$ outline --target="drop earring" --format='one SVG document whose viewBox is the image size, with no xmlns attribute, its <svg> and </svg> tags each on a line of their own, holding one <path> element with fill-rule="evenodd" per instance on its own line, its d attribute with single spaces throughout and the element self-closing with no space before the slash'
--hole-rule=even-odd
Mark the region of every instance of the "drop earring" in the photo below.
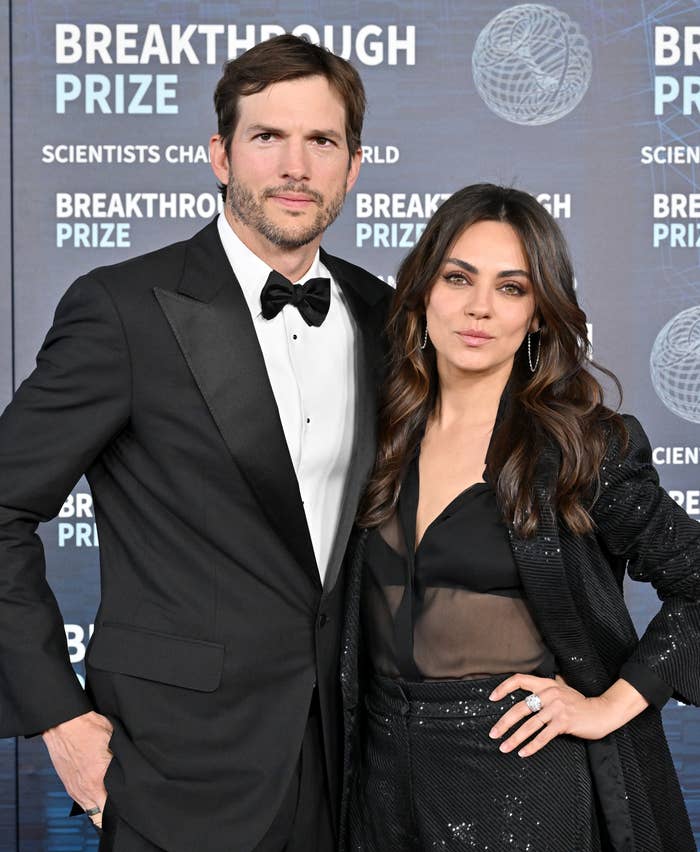
<svg viewBox="0 0 700 852">
<path fill-rule="evenodd" d="M 536 370 L 539 364 L 541 349 L 541 333 L 539 329 L 537 332 L 528 332 L 527 339 L 527 347 L 529 368 L 533 374 Z M 532 359 L 532 348 L 531 339 L 534 333 L 538 334 L 537 354 L 534 365 Z"/>
<path fill-rule="evenodd" d="M 425 328 L 423 338 L 419 348 L 424 351 L 427 345 L 428 337 L 428 332 L 427 319 L 426 317 L 425 324 Z"/>
</svg>

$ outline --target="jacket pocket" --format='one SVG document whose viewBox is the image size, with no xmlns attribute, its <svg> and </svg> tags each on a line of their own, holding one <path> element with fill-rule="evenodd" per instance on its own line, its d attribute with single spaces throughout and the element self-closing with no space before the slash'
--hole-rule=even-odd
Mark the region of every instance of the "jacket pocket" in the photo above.
<svg viewBox="0 0 700 852">
<path fill-rule="evenodd" d="M 92 668 L 131 676 L 204 692 L 211 692 L 217 689 L 222 677 L 224 654 L 224 644 L 165 633 L 113 622 L 106 622 L 96 628 L 87 653 L 86 663 Z"/>
</svg>

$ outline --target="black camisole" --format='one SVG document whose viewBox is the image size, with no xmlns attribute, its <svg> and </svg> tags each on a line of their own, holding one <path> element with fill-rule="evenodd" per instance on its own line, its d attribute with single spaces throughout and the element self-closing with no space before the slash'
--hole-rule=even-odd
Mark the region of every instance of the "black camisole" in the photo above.
<svg viewBox="0 0 700 852">
<path fill-rule="evenodd" d="M 505 525 L 501 518 L 494 492 L 484 480 L 469 487 L 448 504 L 427 528 L 416 550 L 414 546 L 419 485 L 417 455 L 411 464 L 401 490 L 397 512 L 380 527 L 369 531 L 363 576 L 363 630 L 375 671 L 381 675 L 409 680 L 475 678 L 512 672 L 551 675 L 555 670 L 554 659 L 542 640 L 524 596 Z"/>
</svg>

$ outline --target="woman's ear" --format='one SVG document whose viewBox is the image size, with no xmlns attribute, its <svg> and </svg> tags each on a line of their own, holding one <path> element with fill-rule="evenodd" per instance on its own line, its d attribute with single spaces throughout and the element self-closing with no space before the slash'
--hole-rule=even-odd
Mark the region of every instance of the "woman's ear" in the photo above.
<svg viewBox="0 0 700 852">
<path fill-rule="evenodd" d="M 532 333 L 539 331 L 542 325 L 539 315 L 536 312 L 533 317 L 529 328 L 529 332 Z"/>
</svg>

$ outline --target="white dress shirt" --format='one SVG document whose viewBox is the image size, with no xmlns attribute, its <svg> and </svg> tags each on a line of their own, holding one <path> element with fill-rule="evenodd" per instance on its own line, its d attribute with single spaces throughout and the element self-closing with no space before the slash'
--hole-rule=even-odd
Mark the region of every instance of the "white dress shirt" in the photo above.
<svg viewBox="0 0 700 852">
<path fill-rule="evenodd" d="M 296 284 L 304 284 L 310 277 L 330 277 L 330 308 L 324 321 L 320 327 L 308 326 L 295 306 L 287 304 L 273 319 L 267 320 L 261 314 L 260 293 L 272 268 L 244 245 L 221 212 L 218 218 L 218 231 L 227 256 L 242 290 L 251 315 L 280 417 L 288 449 L 296 474 L 322 584 L 335 539 L 353 446 L 356 398 L 355 383 L 355 333 L 353 321 L 340 288 L 320 261 L 318 251 L 307 273 Z"/>
</svg>

